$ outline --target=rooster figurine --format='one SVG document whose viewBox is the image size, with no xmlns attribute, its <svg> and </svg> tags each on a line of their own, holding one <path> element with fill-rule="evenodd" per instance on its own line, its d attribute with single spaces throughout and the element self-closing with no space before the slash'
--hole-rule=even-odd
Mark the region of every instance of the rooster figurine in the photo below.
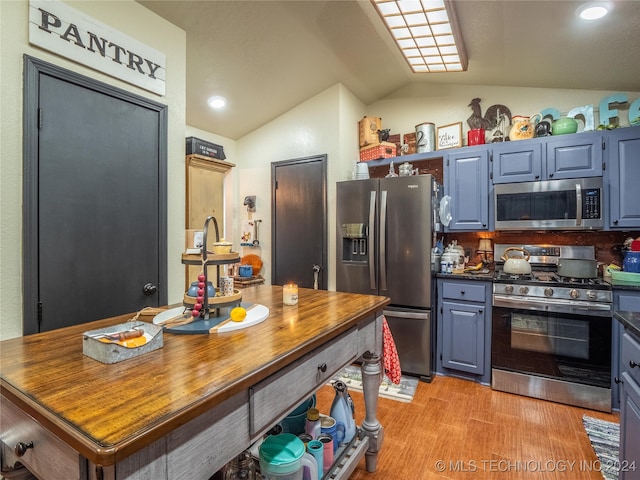
<svg viewBox="0 0 640 480">
<path fill-rule="evenodd" d="M 466 120 L 471 130 L 481 128 L 487 131 L 489 131 L 497 127 L 500 120 L 504 115 L 508 120 L 507 125 L 511 124 L 511 113 L 508 107 L 499 104 L 493 105 L 486 110 L 484 117 L 482 116 L 480 104 L 481 98 L 474 98 L 469 105 L 474 113 Z"/>
</svg>

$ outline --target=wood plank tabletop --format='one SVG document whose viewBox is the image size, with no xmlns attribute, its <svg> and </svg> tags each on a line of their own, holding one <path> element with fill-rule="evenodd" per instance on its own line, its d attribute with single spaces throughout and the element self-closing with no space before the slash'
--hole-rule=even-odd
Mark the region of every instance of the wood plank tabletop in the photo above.
<svg viewBox="0 0 640 480">
<path fill-rule="evenodd" d="M 114 364 L 103 364 L 83 354 L 83 332 L 129 321 L 133 315 L 125 315 L 0 342 L 0 393 L 90 460 L 100 459 L 103 465 L 111 464 L 162 437 L 176 428 L 295 361 L 307 353 L 340 335 L 374 312 L 381 310 L 390 300 L 385 297 L 306 289 L 300 289 L 298 306 L 283 306 L 281 286 L 259 286 L 243 291 L 243 302 L 262 304 L 270 308 L 270 317 L 263 322 L 245 329 L 219 334 L 180 335 L 164 332 L 164 345 L 161 349 Z"/>
</svg>

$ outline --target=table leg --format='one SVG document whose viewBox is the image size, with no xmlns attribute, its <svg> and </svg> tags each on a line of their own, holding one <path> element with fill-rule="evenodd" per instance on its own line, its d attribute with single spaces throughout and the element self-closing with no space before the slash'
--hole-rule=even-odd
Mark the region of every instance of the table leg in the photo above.
<svg viewBox="0 0 640 480">
<path fill-rule="evenodd" d="M 363 355 L 362 372 L 363 391 L 365 406 L 365 418 L 361 426 L 363 433 L 369 437 L 369 447 L 366 454 L 366 468 L 368 472 L 375 472 L 377 467 L 377 460 L 378 454 L 383 442 L 383 428 L 376 416 L 378 400 L 378 394 L 382 376 L 380 356 L 367 352 Z"/>
</svg>

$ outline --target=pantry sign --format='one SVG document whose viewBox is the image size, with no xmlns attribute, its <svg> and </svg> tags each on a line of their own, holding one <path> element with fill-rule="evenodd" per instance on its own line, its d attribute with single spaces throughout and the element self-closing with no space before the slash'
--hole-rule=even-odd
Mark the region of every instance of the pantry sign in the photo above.
<svg viewBox="0 0 640 480">
<path fill-rule="evenodd" d="M 29 0 L 29 43 L 106 74 L 160 95 L 165 95 L 166 71 L 166 55 L 112 28 L 57 0 Z"/>
</svg>

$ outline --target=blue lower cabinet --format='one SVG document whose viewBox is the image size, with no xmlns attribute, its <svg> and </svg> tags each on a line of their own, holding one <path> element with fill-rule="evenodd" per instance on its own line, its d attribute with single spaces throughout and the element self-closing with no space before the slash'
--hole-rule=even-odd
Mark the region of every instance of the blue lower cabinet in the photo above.
<svg viewBox="0 0 640 480">
<path fill-rule="evenodd" d="M 491 282 L 440 279 L 438 281 L 438 302 L 436 371 L 440 374 L 460 377 L 490 385 L 491 319 Z"/>
</svg>

